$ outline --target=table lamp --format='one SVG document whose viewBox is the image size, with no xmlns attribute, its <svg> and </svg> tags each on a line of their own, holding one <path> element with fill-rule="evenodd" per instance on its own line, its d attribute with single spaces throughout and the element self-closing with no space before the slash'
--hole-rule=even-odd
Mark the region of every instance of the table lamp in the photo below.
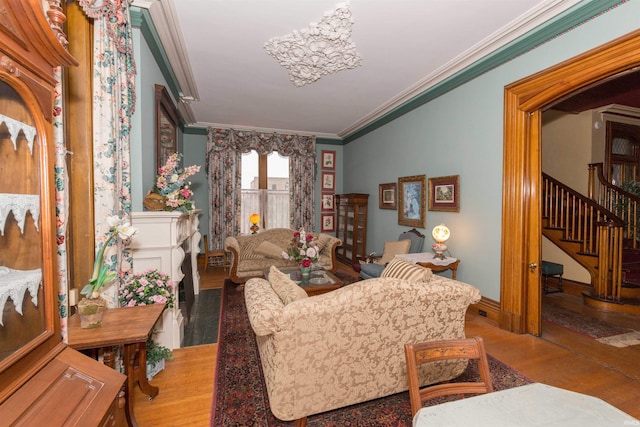
<svg viewBox="0 0 640 427">
<path fill-rule="evenodd" d="M 258 229 L 259 231 L 259 226 L 257 225 L 260 221 L 260 215 L 256 213 L 254 213 L 250 215 L 249 220 L 252 225 L 251 225 L 250 229 L 252 233 L 250 234 L 257 234 Z"/>
<path fill-rule="evenodd" d="M 442 254 L 447 250 L 447 246 L 443 243 L 448 240 L 450 236 L 450 232 L 448 228 L 444 224 L 440 224 L 433 228 L 432 236 L 436 242 L 431 246 L 436 254 L 434 258 L 445 259 L 445 256 Z"/>
</svg>

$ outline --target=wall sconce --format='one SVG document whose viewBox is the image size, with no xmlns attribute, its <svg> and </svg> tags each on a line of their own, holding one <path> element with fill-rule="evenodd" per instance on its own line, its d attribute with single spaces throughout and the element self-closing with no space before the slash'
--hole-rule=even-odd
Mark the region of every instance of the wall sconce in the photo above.
<svg viewBox="0 0 640 427">
<path fill-rule="evenodd" d="M 250 234 L 257 234 L 259 227 L 257 224 L 260 222 L 260 215 L 256 213 L 254 213 L 250 215 L 249 220 L 252 225 L 251 225 L 250 229 L 252 233 Z"/>
<path fill-rule="evenodd" d="M 447 247 L 444 243 L 449 239 L 450 235 L 450 231 L 443 223 L 433 228 L 432 236 L 436 242 L 431 246 L 436 254 L 434 258 L 445 259 L 444 252 L 447 251 Z"/>
</svg>

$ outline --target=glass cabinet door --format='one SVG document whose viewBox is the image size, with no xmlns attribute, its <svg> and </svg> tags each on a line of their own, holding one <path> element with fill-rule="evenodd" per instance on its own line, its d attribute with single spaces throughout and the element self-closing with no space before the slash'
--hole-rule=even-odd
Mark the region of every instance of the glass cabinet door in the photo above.
<svg viewBox="0 0 640 427">
<path fill-rule="evenodd" d="M 0 81 L 0 306 L 2 310 L 0 320 L 0 371 L 3 361 L 47 330 L 43 276 L 43 244 L 41 220 L 42 214 L 42 149 L 33 116 L 19 94 L 6 82 Z"/>
</svg>

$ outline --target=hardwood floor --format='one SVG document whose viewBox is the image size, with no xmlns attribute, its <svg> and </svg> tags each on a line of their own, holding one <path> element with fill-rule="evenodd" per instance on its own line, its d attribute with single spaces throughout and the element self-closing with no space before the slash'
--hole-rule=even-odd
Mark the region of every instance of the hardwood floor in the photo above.
<svg viewBox="0 0 640 427">
<path fill-rule="evenodd" d="M 623 348 L 612 347 L 545 322 L 542 337 L 514 334 L 497 328 L 494 322 L 480 316 L 468 314 L 466 324 L 467 336 L 479 335 L 483 337 L 487 352 L 536 381 L 598 397 L 640 420 L 640 345 Z M 135 413 L 140 426 L 208 426 L 210 421 L 217 343 L 173 350 L 174 360 L 166 363 L 166 368 L 152 380 L 152 384 L 160 387 L 160 394 L 151 402 L 137 387 L 135 393 Z M 640 329 L 637 317 L 592 313 L 577 300 L 568 294 L 553 294 L 553 298 L 561 301 L 563 305 L 579 309 L 625 327 Z M 227 274 L 220 268 L 210 268 L 206 274 L 201 267 L 202 289 L 221 287 Z M 350 266 L 342 266 L 342 270 L 352 272 Z"/>
</svg>

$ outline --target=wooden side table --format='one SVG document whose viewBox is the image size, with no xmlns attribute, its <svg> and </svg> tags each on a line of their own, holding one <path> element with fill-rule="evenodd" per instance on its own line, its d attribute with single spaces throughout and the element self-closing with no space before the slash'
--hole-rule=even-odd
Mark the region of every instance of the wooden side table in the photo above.
<svg viewBox="0 0 640 427">
<path fill-rule="evenodd" d="M 456 259 L 456 260 L 446 265 L 439 265 L 428 262 L 416 263 L 416 264 L 430 269 L 435 272 L 440 272 L 448 270 L 452 270 L 452 279 L 456 280 L 456 276 L 457 270 L 460 260 Z"/>
<path fill-rule="evenodd" d="M 105 364 L 113 368 L 115 367 L 115 361 L 113 355 L 113 347 L 122 345 L 124 349 L 123 359 L 124 373 L 127 377 L 125 385 L 125 415 L 130 426 L 137 427 L 137 423 L 134 415 L 134 407 L 133 389 L 137 383 L 141 390 L 151 398 L 157 396 L 160 388 L 150 385 L 146 376 L 146 342 L 165 307 L 164 303 L 152 305 L 128 307 L 110 309 L 105 312 L 101 327 L 90 329 L 81 329 L 79 315 L 75 314 L 69 318 L 68 327 L 68 345 L 77 350 L 103 350 L 103 359 Z"/>
<path fill-rule="evenodd" d="M 422 253 L 414 253 L 399 255 L 396 256 L 416 264 L 430 269 L 435 272 L 440 272 L 448 270 L 452 270 L 452 279 L 456 280 L 456 276 L 457 270 L 460 260 L 452 257 L 445 257 L 445 259 L 436 259 L 434 254 L 430 252 L 424 252 Z"/>
</svg>

